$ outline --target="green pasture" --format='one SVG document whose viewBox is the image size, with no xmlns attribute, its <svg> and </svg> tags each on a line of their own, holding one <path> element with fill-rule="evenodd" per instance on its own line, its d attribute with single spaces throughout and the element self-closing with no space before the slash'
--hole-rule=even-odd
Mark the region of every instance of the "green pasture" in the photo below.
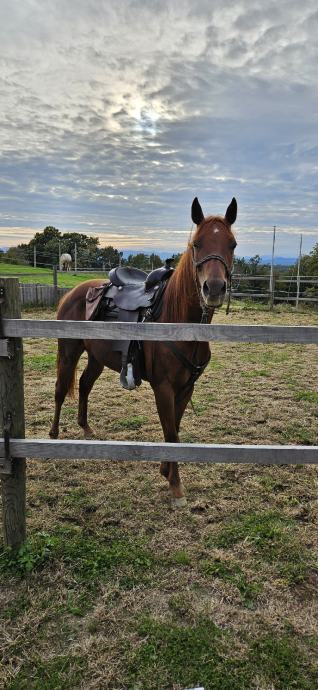
<svg viewBox="0 0 318 690">
<path fill-rule="evenodd" d="M 33 283 L 53 285 L 53 271 L 49 268 L 36 268 L 26 265 L 15 265 L 1 261 L 0 266 L 0 277 L 18 277 L 21 283 Z M 68 272 L 58 272 L 58 286 L 71 288 L 84 281 L 94 278 L 100 278 L 102 279 L 107 277 L 107 273 L 99 272 L 79 272 L 75 275 L 73 271 Z"/>
</svg>

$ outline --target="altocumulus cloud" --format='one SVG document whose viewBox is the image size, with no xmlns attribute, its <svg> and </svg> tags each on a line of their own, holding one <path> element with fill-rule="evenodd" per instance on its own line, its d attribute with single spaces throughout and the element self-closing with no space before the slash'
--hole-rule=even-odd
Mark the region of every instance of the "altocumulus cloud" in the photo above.
<svg viewBox="0 0 318 690">
<path fill-rule="evenodd" d="M 275 223 L 280 230 L 279 252 L 295 255 L 299 233 L 303 231 L 305 251 L 316 241 L 318 148 L 316 119 L 318 95 L 316 74 L 318 14 L 315 0 L 261 3 L 241 0 L 234 5 L 228 0 L 169 1 L 77 0 L 62 1 L 2 0 L 0 12 L 1 79 L 0 92 L 2 115 L 0 126 L 0 245 L 14 244 L 48 224 L 99 235 L 103 244 L 111 243 L 120 248 L 183 249 L 190 229 L 190 203 L 197 194 L 207 212 L 223 213 L 233 194 L 239 199 L 238 235 L 240 254 L 269 253 L 271 226 Z"/>
</svg>

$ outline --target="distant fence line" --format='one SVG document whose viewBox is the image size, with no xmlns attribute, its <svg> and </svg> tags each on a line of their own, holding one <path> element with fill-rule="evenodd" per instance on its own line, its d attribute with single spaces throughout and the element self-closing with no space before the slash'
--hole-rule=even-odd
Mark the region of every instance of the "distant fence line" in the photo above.
<svg viewBox="0 0 318 690">
<path fill-rule="evenodd" d="M 235 299 L 262 300 L 271 306 L 275 303 L 284 302 L 294 302 L 297 308 L 299 302 L 318 303 L 318 276 L 300 276 L 276 277 L 273 282 L 273 289 L 270 291 L 270 275 L 250 275 L 234 273 L 232 277 L 233 284 L 232 295 Z M 22 306 L 30 305 L 39 306 L 55 306 L 59 300 L 70 288 L 59 287 L 59 278 L 66 274 L 53 266 L 52 275 L 52 284 L 48 285 L 41 282 L 44 274 L 39 272 L 25 273 L 17 271 L 13 274 L 7 275 L 1 272 L 1 263 L 0 272 L 2 277 L 39 277 L 39 283 L 20 283 L 20 290 Z M 102 269 L 87 268 L 69 272 L 68 275 L 78 275 L 92 273 L 107 278 L 107 272 Z M 301 286 L 305 284 L 310 291 L 308 295 Z M 257 284 L 253 289 L 253 283 Z"/>
<path fill-rule="evenodd" d="M 59 287 L 51 285 L 31 284 L 26 284 L 20 283 L 21 302 L 22 306 L 32 305 L 39 306 L 52 306 L 56 305 L 62 296 L 72 288 Z M 262 300 L 268 302 L 272 299 L 273 303 L 286 302 L 294 302 L 298 304 L 297 302 L 318 303 L 318 285 L 317 288 L 317 297 L 313 296 L 291 295 L 286 291 L 274 292 L 273 296 L 268 292 L 261 292 L 250 290 L 241 291 L 237 290 L 232 290 L 232 297 L 235 299 Z M 251 280 L 251 276 L 247 279 Z"/>
<path fill-rule="evenodd" d="M 20 291 L 21 305 L 24 306 L 30 305 L 35 306 L 55 306 L 57 303 L 65 293 L 69 291 L 69 288 L 56 287 L 51 285 L 31 284 L 20 284 Z"/>
</svg>

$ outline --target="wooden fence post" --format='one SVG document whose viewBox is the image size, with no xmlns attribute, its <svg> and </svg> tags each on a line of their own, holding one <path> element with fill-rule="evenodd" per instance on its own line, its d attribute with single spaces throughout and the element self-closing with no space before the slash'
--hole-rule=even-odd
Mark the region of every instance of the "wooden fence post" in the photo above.
<svg viewBox="0 0 318 690">
<path fill-rule="evenodd" d="M 24 405 L 23 368 L 23 346 L 21 338 L 11 338 L 10 343 L 10 349 L 11 357 L 0 357 L 0 419 L 1 435 L 4 436 L 4 429 L 9 429 L 9 438 L 25 438 Z M 11 474 L 2 477 L 2 500 L 4 541 L 6 545 L 17 548 L 22 544 L 26 536 L 26 458 L 12 458 L 11 463 L 12 470 Z M 1 316 L 8 318 L 21 318 L 21 312 L 19 283 L 17 278 L 0 278 L 0 286 L 4 288 L 4 300 L 1 306 Z"/>
<path fill-rule="evenodd" d="M 53 268 L 53 278 L 54 292 L 54 296 L 55 304 L 57 304 L 58 300 L 58 277 L 57 268 L 56 264 Z"/>
</svg>

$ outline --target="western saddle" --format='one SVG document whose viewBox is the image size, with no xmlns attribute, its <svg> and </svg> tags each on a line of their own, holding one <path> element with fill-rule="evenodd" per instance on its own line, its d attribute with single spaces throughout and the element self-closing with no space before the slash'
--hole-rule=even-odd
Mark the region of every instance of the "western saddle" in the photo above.
<svg viewBox="0 0 318 690">
<path fill-rule="evenodd" d="M 109 282 L 97 287 L 90 287 L 86 294 L 86 320 L 131 322 L 150 321 L 155 321 L 159 318 L 162 307 L 162 300 L 167 282 L 174 270 L 170 265 L 173 259 L 167 259 L 164 266 L 154 270 L 149 274 L 139 269 L 132 267 L 116 267 L 109 272 Z M 126 389 L 131 390 L 141 385 L 143 366 L 143 355 L 142 343 L 137 341 L 113 340 L 111 344 L 112 350 L 121 353 L 121 360 L 122 364 L 120 376 L 120 383 Z"/>
</svg>

